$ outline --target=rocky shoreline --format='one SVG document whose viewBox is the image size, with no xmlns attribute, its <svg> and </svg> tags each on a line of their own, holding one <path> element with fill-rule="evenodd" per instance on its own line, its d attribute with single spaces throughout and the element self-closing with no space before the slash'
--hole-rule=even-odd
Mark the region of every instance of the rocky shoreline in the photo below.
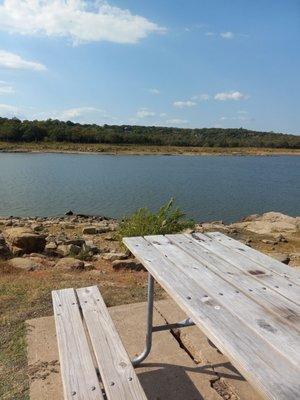
<svg viewBox="0 0 300 400">
<path fill-rule="evenodd" d="M 89 270 L 98 269 L 101 263 L 105 262 L 111 264 L 113 270 L 139 270 L 143 269 L 142 265 L 127 251 L 120 245 L 116 234 L 119 224 L 117 220 L 100 216 L 74 215 L 71 211 L 62 217 L 38 217 L 34 218 L 0 217 L 0 259 L 5 260 L 5 264 L 14 269 L 29 271 L 51 268 L 57 268 L 61 270 Z M 239 222 L 227 225 L 220 221 L 200 223 L 196 225 L 195 232 L 220 231 L 293 267 L 300 267 L 300 217 L 291 217 L 277 212 L 270 212 L 262 215 L 253 215 L 245 218 Z"/>
</svg>

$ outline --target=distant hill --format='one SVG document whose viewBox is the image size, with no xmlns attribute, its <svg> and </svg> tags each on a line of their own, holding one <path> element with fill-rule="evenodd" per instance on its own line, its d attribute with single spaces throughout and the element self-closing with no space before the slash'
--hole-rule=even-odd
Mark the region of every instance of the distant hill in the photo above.
<svg viewBox="0 0 300 400">
<path fill-rule="evenodd" d="M 151 126 L 113 125 L 80 124 L 69 121 L 63 122 L 58 120 L 34 121 L 21 121 L 17 119 L 0 118 L 0 141 L 19 142 L 39 142 L 43 141 L 52 142 L 95 143 L 150 145 L 155 145 L 214 147 L 259 147 L 300 149 L 300 136 L 270 132 L 261 132 L 249 130 L 241 128 L 238 129 L 232 128 L 225 129 L 221 128 L 209 128 L 193 129 Z"/>
</svg>

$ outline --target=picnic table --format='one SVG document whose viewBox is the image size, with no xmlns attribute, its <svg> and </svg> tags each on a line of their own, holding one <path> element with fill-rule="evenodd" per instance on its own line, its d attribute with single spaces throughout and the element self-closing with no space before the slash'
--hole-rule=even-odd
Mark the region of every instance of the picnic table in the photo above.
<svg viewBox="0 0 300 400">
<path fill-rule="evenodd" d="M 258 392 L 267 399 L 300 400 L 300 276 L 299 272 L 221 233 L 216 232 L 204 234 L 197 233 L 124 238 L 124 243 L 149 272 L 148 297 L 148 326 L 145 351 L 133 360 L 133 365 L 137 365 L 145 359 L 151 350 L 153 332 L 179 327 L 181 328 L 195 324 L 202 330 L 210 341 L 223 353 Z M 157 326 L 153 326 L 153 293 L 155 279 L 185 312 L 189 318 L 179 323 Z"/>
</svg>

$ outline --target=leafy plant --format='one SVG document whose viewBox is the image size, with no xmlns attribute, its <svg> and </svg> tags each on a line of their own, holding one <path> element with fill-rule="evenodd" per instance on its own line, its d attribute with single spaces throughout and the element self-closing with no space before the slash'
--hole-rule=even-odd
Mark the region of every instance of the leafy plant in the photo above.
<svg viewBox="0 0 300 400">
<path fill-rule="evenodd" d="M 141 208 L 129 217 L 126 217 L 121 223 L 117 235 L 119 240 L 121 241 L 123 237 L 142 236 L 149 235 L 168 234 L 181 232 L 188 228 L 193 229 L 195 225 L 194 220 L 186 219 L 184 213 L 178 208 L 174 206 L 174 199 L 172 198 L 169 202 L 164 205 L 156 212 L 152 212 L 146 208 Z"/>
</svg>

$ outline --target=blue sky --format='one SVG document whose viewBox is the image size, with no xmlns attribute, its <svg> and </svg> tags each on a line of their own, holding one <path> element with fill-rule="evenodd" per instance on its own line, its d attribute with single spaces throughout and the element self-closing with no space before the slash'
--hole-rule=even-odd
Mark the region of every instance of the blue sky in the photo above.
<svg viewBox="0 0 300 400">
<path fill-rule="evenodd" d="M 300 134 L 300 78 L 300 0 L 294 0 L 128 0 L 90 1 L 78 0 L 0 0 L 0 116 L 17 116 L 21 118 L 38 119 L 56 118 L 81 122 L 152 125 L 190 127 L 237 127 Z"/>
</svg>

